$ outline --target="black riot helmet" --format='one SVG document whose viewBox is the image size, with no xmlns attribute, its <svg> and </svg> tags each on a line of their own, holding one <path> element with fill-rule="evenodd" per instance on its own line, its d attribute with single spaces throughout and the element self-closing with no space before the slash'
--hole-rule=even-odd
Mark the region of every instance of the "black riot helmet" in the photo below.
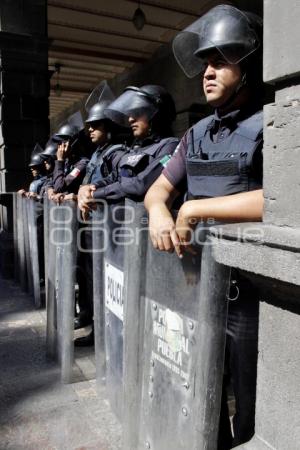
<svg viewBox="0 0 300 450">
<path fill-rule="evenodd" d="M 41 156 L 42 157 L 44 161 L 50 159 L 56 159 L 56 155 L 58 146 L 58 142 L 54 141 L 51 137 L 46 144 L 45 149 L 42 151 Z"/>
<path fill-rule="evenodd" d="M 105 111 L 106 116 L 115 122 L 122 126 L 129 126 L 128 118 L 131 117 L 138 118 L 145 115 L 150 124 L 150 121 L 153 129 L 157 126 L 169 128 L 176 116 L 176 111 L 174 102 L 171 96 L 162 86 L 156 85 L 145 85 L 140 88 L 132 86 L 127 87 L 125 90 Z"/>
<path fill-rule="evenodd" d="M 77 111 L 77 112 L 71 115 L 65 123 L 60 126 L 58 131 L 52 136 L 52 140 L 57 141 L 55 142 L 70 141 L 72 142 L 75 141 L 80 131 L 83 130 L 84 126 L 83 120 L 80 111 Z"/>
<path fill-rule="evenodd" d="M 29 167 L 42 166 L 44 161 L 43 156 L 42 158 L 43 149 L 37 142 L 31 154 L 31 158 L 29 163 L 28 165 Z"/>
<path fill-rule="evenodd" d="M 260 58 L 262 53 L 262 19 L 253 13 L 242 11 L 230 5 L 219 5 L 213 8 L 192 24 L 176 36 L 173 42 L 173 51 L 176 59 L 183 71 L 189 78 L 193 78 L 203 70 L 203 60 L 210 51 L 217 50 L 229 64 L 234 64 L 245 63 L 250 56 Z"/>
<path fill-rule="evenodd" d="M 99 121 L 106 121 L 108 120 L 103 111 L 111 104 L 114 99 L 115 101 L 115 96 L 109 86 L 106 80 L 102 81 L 92 92 L 88 98 L 85 104 L 85 108 L 88 114 L 88 116 L 85 122 L 88 123 Z"/>
</svg>

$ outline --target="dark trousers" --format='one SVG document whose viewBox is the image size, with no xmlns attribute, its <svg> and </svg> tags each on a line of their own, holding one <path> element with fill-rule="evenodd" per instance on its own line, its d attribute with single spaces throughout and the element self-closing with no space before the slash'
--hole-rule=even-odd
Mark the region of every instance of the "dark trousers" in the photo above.
<svg viewBox="0 0 300 450">
<path fill-rule="evenodd" d="M 81 235 L 81 242 L 80 242 L 82 250 L 78 249 L 77 268 L 77 280 L 79 287 L 79 293 L 78 302 L 80 311 L 80 315 L 85 316 L 91 323 L 93 318 L 93 264 L 92 241 L 92 230 L 82 228 Z"/>
<path fill-rule="evenodd" d="M 225 356 L 225 370 L 220 420 L 219 441 L 218 450 L 227 450 L 234 447 L 249 441 L 254 434 L 257 366 L 258 342 L 258 317 L 259 307 L 258 292 L 252 284 L 240 274 L 238 274 L 238 285 L 240 289 L 240 295 L 238 299 L 229 303 L 229 308 L 227 326 L 226 351 Z M 235 398 L 236 412 L 233 418 L 233 428 L 234 436 L 231 443 L 228 415 L 227 399 L 225 385 L 228 380 L 230 380 Z"/>
</svg>

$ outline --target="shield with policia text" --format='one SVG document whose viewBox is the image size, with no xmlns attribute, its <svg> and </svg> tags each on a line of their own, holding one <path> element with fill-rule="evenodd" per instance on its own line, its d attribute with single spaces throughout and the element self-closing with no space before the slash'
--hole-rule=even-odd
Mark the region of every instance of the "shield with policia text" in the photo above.
<svg viewBox="0 0 300 450">
<path fill-rule="evenodd" d="M 124 265 L 125 281 L 124 345 L 124 449 L 147 449 L 164 450 L 171 447 L 177 450 L 196 449 L 216 449 L 217 441 L 222 381 L 227 308 L 226 293 L 229 276 L 227 269 L 214 263 L 211 253 L 211 249 L 205 236 L 200 233 L 197 240 L 207 244 L 195 246 L 196 255 L 187 254 L 180 260 L 177 255 L 158 251 L 154 249 L 150 240 L 145 246 L 137 248 L 140 244 L 138 240 L 126 249 Z"/>
</svg>

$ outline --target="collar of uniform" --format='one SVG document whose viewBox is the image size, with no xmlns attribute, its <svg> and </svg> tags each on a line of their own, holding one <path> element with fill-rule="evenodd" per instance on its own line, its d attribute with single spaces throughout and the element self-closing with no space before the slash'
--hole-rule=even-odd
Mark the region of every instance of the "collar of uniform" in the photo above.
<svg viewBox="0 0 300 450">
<path fill-rule="evenodd" d="M 240 115 L 241 111 L 239 108 L 238 110 L 232 111 L 222 116 L 219 114 L 218 110 L 215 110 L 215 113 L 213 118 L 211 122 L 208 126 L 208 130 L 218 130 L 221 122 L 227 127 L 230 128 L 233 126 L 236 126 L 238 116 Z"/>
<path fill-rule="evenodd" d="M 143 139 L 136 139 L 133 144 L 133 148 L 141 147 L 145 147 L 153 144 L 154 143 L 159 142 L 161 139 L 161 137 L 155 134 L 152 134 Z"/>
</svg>

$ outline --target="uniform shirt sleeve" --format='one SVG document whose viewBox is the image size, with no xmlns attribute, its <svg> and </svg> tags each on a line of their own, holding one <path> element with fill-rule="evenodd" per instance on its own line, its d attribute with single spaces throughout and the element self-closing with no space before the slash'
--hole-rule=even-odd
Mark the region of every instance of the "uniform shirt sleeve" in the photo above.
<svg viewBox="0 0 300 450">
<path fill-rule="evenodd" d="M 72 170 L 67 174 L 65 174 L 65 161 L 60 161 L 56 160 L 54 169 L 53 174 L 53 186 L 55 193 L 77 193 L 80 185 L 85 175 L 86 169 L 88 162 L 88 158 L 83 158 L 76 162 L 73 166 Z"/>
<path fill-rule="evenodd" d="M 160 175 L 169 156 L 173 154 L 178 143 L 177 139 L 172 141 L 167 142 L 159 148 L 151 162 L 138 173 L 134 176 L 126 176 L 118 175 L 118 181 L 96 190 L 93 195 L 95 199 L 105 198 L 108 200 L 118 200 L 127 197 L 135 197 L 142 198 L 153 183 L 158 177 Z"/>
<path fill-rule="evenodd" d="M 186 163 L 187 141 L 187 132 L 181 140 L 174 153 L 171 159 L 170 159 L 162 173 L 175 188 L 180 192 L 184 192 L 186 189 Z"/>
</svg>

